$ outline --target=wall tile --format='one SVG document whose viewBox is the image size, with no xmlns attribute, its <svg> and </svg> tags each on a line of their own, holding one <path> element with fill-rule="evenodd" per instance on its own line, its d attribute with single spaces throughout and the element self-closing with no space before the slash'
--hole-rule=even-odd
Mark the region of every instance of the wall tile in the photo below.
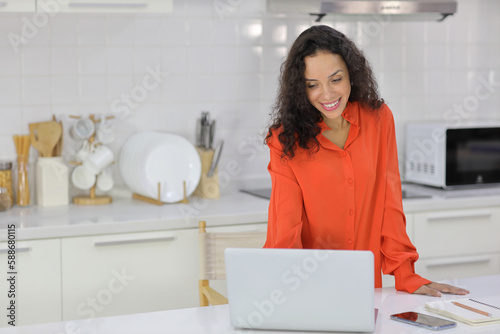
<svg viewBox="0 0 500 334">
<path fill-rule="evenodd" d="M 50 58 L 51 73 L 55 75 L 74 75 L 78 73 L 79 69 L 79 63 L 78 50 L 76 47 L 62 46 L 51 47 Z"/>
<path fill-rule="evenodd" d="M 52 88 L 51 95 L 52 93 L 52 103 L 57 104 L 78 104 L 80 100 L 79 99 L 79 78 L 76 76 L 55 76 L 51 78 Z"/>
<path fill-rule="evenodd" d="M 50 77 L 44 76 L 23 76 L 23 104 L 50 104 L 52 100 L 51 99 L 51 82 Z"/>
<path fill-rule="evenodd" d="M 22 49 L 22 75 L 49 75 L 51 72 L 51 60 L 50 56 L 51 50 L 49 47 L 26 47 Z M 21 57 L 16 56 L 19 62 L 21 59 Z"/>
<path fill-rule="evenodd" d="M 78 41 L 78 19 L 76 15 L 68 14 L 59 14 L 50 19 L 51 44 L 55 46 L 60 46 L 77 45 Z"/>
<path fill-rule="evenodd" d="M 101 16 L 83 15 L 78 16 L 78 35 L 79 45 L 88 46 L 103 46 L 107 44 L 107 22 L 105 18 Z"/>
<path fill-rule="evenodd" d="M 2 93 L 2 97 L 0 100 L 0 106 L 16 105 L 20 105 L 21 101 L 21 77 L 14 76 L 10 77 L 6 76 L 0 76 L 0 90 Z"/>
<path fill-rule="evenodd" d="M 186 48 L 182 47 L 165 47 L 161 49 L 161 68 L 163 72 L 167 75 L 173 75 L 178 74 L 187 73 L 187 52 Z"/>
<path fill-rule="evenodd" d="M 101 47 L 83 47 L 78 49 L 79 60 L 80 66 L 80 73 L 83 75 L 93 74 L 94 75 L 102 75 L 107 73 L 107 57 L 108 49 Z"/>
<path fill-rule="evenodd" d="M 11 48 L 7 47 L 0 47 L 0 60 L 1 58 L 0 67 L 0 72 L 3 75 L 13 75 L 17 76 L 21 75 L 21 59 Z"/>
</svg>

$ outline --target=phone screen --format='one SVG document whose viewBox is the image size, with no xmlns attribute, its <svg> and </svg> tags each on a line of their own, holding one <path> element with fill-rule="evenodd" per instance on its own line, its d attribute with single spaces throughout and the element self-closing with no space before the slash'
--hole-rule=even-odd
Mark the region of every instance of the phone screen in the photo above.
<svg viewBox="0 0 500 334">
<path fill-rule="evenodd" d="M 456 326 L 456 322 L 451 321 L 444 319 L 416 312 L 406 312 L 402 313 L 396 314 L 391 315 L 391 319 L 395 320 L 400 321 L 429 329 L 438 330 L 455 327 Z"/>
</svg>

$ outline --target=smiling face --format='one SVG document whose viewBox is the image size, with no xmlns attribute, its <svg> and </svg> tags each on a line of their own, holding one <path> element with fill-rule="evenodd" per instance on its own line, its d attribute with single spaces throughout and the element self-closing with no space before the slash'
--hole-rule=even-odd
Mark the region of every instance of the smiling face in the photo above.
<svg viewBox="0 0 500 334">
<path fill-rule="evenodd" d="M 351 86 L 347 67 L 343 59 L 340 55 L 331 53 L 326 51 L 320 51 L 315 54 L 304 58 L 305 66 L 304 76 L 306 84 L 306 92 L 309 102 L 322 114 L 323 118 L 334 119 L 340 116 L 345 109 L 348 101 L 351 90 Z"/>
</svg>

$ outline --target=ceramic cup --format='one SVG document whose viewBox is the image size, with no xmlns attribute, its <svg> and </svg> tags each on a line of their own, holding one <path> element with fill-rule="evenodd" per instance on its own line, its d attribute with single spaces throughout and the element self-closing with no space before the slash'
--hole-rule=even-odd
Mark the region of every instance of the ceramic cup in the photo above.
<svg viewBox="0 0 500 334">
<path fill-rule="evenodd" d="M 97 184 L 96 182 L 97 188 L 101 191 L 106 192 L 110 191 L 113 187 L 114 186 L 114 182 L 111 173 L 107 170 L 102 170 L 97 176 Z"/>
<path fill-rule="evenodd" d="M 106 147 L 101 145 L 96 147 L 94 151 L 85 158 L 83 165 L 89 172 L 91 172 L 94 176 L 98 174 L 113 163 L 114 159 L 113 153 L 110 149 Z"/>
<path fill-rule="evenodd" d="M 84 190 L 89 190 L 96 182 L 96 178 L 95 174 L 93 174 L 82 165 L 80 165 L 75 168 L 72 173 L 71 178 L 73 185 L 79 189 Z"/>
<path fill-rule="evenodd" d="M 114 141 L 115 137 L 115 126 L 109 121 L 103 121 L 96 123 L 96 129 L 95 133 L 96 137 L 96 141 L 103 144 L 108 144 Z"/>
<path fill-rule="evenodd" d="M 85 140 L 91 137 L 95 130 L 95 126 L 93 121 L 91 119 L 87 118 L 81 118 L 77 120 L 76 121 L 73 126 L 70 130 L 70 134 L 73 139 L 79 141 L 81 140 Z"/>
<path fill-rule="evenodd" d="M 84 161 L 90 153 L 91 149 L 91 146 L 88 141 L 84 140 L 86 141 L 82 141 L 82 145 L 76 154 L 76 156 L 79 160 L 80 161 Z"/>
</svg>

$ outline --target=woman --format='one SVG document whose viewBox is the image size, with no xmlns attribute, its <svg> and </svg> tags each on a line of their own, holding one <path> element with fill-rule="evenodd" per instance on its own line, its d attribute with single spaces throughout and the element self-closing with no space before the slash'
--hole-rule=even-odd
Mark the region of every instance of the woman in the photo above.
<svg viewBox="0 0 500 334">
<path fill-rule="evenodd" d="M 429 281 L 414 273 L 414 264 L 419 256 L 406 233 L 393 117 L 389 108 L 379 96 L 372 71 L 361 51 L 343 34 L 327 26 L 313 26 L 302 33 L 293 44 L 281 70 L 280 89 L 266 143 L 270 149 L 271 158 L 268 169 L 272 179 L 272 194 L 270 203 L 266 248 L 309 248 L 371 250 L 375 258 L 375 287 L 382 287 L 381 272 L 395 275 L 396 289 L 413 293 L 440 296 L 442 292 L 466 295 L 467 290 Z"/>
</svg>

